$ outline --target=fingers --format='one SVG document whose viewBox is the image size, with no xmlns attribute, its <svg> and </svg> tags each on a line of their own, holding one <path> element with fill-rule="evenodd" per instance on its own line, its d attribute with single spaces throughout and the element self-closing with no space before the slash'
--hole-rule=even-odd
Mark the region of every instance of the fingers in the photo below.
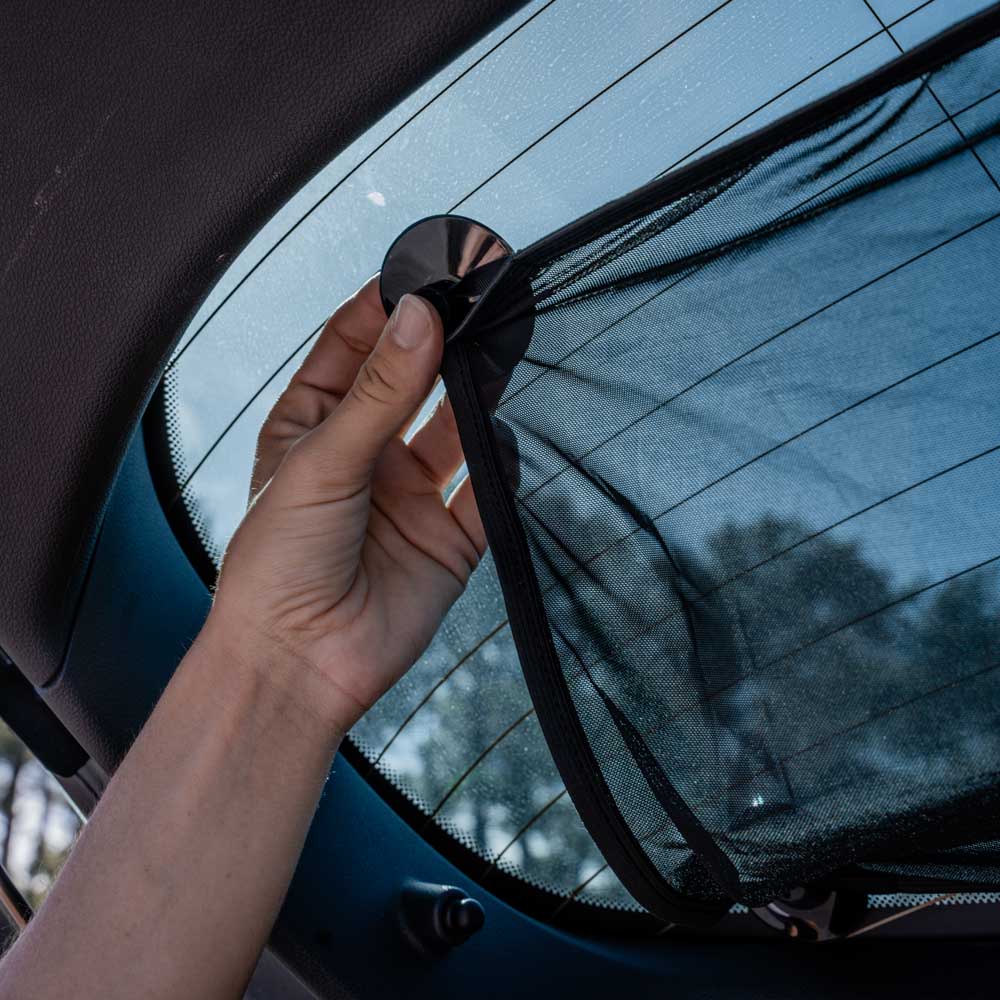
<svg viewBox="0 0 1000 1000">
<path fill-rule="evenodd" d="M 464 457 L 453 409 L 446 395 L 441 400 L 430 417 L 417 431 L 409 443 L 410 452 L 420 463 L 432 483 L 441 490 L 449 483 L 464 461 Z"/>
<path fill-rule="evenodd" d="M 466 477 L 452 495 L 447 506 L 452 515 L 474 546 L 481 559 L 487 548 L 487 542 L 484 529 L 469 477 Z"/>
<path fill-rule="evenodd" d="M 379 291 L 379 279 L 377 275 L 367 281 L 357 292 L 338 307 L 324 326 L 316 342 L 292 380 L 292 385 L 299 383 L 342 397 L 348 392 L 364 362 L 376 344 L 386 322 L 386 318 Z"/>
<path fill-rule="evenodd" d="M 256 453 L 251 476 L 250 491 L 251 501 L 272 477 L 292 444 L 320 423 L 335 409 L 341 397 L 314 388 L 296 381 L 292 381 L 272 408 L 258 435 Z"/>
<path fill-rule="evenodd" d="M 440 364 L 443 347 L 443 333 L 440 318 L 428 303 L 416 296 L 408 295 L 403 297 L 340 404 L 318 427 L 304 438 L 296 450 L 302 455 L 301 461 L 326 498 L 347 495 L 366 487 L 376 462 L 383 450 L 412 416 L 431 388 Z"/>
<path fill-rule="evenodd" d="M 322 422 L 336 407 L 353 382 L 362 364 L 376 343 L 386 321 L 379 293 L 378 276 L 374 276 L 356 293 L 339 306 L 327 322 L 306 358 L 272 408 L 259 433 L 250 486 L 250 500 L 254 498 L 273 475 L 292 444 Z"/>
</svg>

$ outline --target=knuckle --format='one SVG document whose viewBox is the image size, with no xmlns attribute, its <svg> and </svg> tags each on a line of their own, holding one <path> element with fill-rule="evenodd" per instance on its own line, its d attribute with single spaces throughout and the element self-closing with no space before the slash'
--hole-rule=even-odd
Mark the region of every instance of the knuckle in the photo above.
<svg viewBox="0 0 1000 1000">
<path fill-rule="evenodd" d="M 278 430 L 278 419 L 272 414 L 265 421 L 259 429 L 256 440 L 256 454 L 260 454 L 270 449 L 272 445 L 277 444 L 280 438 Z"/>
<path fill-rule="evenodd" d="M 389 405 L 399 393 L 399 380 L 395 378 L 390 366 L 382 360 L 377 363 L 367 363 L 363 365 L 351 390 L 359 400 L 368 403 L 375 403 L 381 406 Z"/>
<path fill-rule="evenodd" d="M 364 357 L 368 356 L 372 348 L 371 342 L 359 336 L 344 328 L 335 317 L 330 322 L 331 333 L 350 351 Z"/>
<path fill-rule="evenodd" d="M 257 436 L 257 442 L 258 446 L 262 445 L 266 443 L 275 436 L 275 428 L 282 416 L 282 400 L 280 399 L 271 407 L 259 429 Z"/>
</svg>

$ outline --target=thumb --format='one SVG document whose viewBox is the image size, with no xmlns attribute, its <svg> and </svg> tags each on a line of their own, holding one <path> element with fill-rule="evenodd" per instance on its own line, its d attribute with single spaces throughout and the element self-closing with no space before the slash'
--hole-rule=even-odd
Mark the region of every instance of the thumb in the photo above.
<svg viewBox="0 0 1000 1000">
<path fill-rule="evenodd" d="M 309 436 L 306 446 L 310 462 L 325 486 L 358 490 L 366 483 L 377 460 L 386 446 L 400 431 L 428 395 L 440 366 L 443 347 L 443 332 L 440 317 L 426 301 L 415 295 L 405 295 L 401 299 L 343 401 Z"/>
</svg>

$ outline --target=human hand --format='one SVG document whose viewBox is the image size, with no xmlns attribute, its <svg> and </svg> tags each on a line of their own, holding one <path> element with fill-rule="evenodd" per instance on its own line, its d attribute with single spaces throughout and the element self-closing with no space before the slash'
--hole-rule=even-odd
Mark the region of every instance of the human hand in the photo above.
<svg viewBox="0 0 1000 1000">
<path fill-rule="evenodd" d="M 307 707 L 342 735 L 409 668 L 425 649 L 449 607 L 460 594 L 487 545 L 468 477 L 445 502 L 441 492 L 464 462 L 453 412 L 446 398 L 407 444 L 402 437 L 433 385 L 443 351 L 443 334 L 438 314 L 419 297 L 405 296 L 387 324 L 375 277 L 334 312 L 309 355 L 271 411 L 259 435 L 248 511 L 226 552 L 207 629 L 240 661 L 261 664 L 275 683 L 287 682 L 300 692 Z"/>
</svg>

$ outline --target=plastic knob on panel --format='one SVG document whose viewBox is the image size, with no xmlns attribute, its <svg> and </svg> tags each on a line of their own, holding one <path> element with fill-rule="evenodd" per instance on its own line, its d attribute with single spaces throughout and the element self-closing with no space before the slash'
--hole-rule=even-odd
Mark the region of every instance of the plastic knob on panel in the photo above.
<svg viewBox="0 0 1000 1000">
<path fill-rule="evenodd" d="M 456 887 L 410 880 L 404 885 L 400 900 L 400 917 L 404 935 L 418 951 L 440 958 L 454 948 L 463 944 L 485 926 L 485 911 L 481 904 L 464 890 Z"/>
</svg>

